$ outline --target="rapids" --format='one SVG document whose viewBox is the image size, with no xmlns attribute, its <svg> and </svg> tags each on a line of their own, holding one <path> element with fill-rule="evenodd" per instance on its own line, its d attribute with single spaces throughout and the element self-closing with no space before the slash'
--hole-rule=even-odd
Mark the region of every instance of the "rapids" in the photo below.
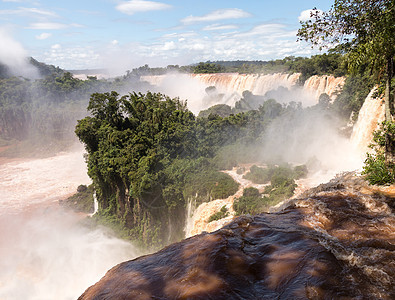
<svg viewBox="0 0 395 300">
<path fill-rule="evenodd" d="M 110 267 L 122 261 L 136 257 L 139 252 L 131 244 L 113 237 L 108 231 L 98 228 L 93 230 L 83 226 L 80 221 L 87 216 L 75 214 L 70 211 L 65 211 L 58 205 L 59 201 L 75 192 L 79 184 L 90 184 L 87 172 L 82 149 L 74 152 L 61 153 L 53 157 L 41 159 L 19 159 L 11 161 L 3 158 L 0 168 L 0 300 L 20 300 L 31 299 L 36 300 L 75 299 L 90 285 L 96 282 L 105 272 Z"/>
<path fill-rule="evenodd" d="M 305 192 L 301 197 L 290 202 L 287 208 L 276 213 L 240 217 L 221 229 L 211 233 L 204 233 L 171 245 L 156 253 L 119 264 L 110 270 L 98 283 L 87 289 L 79 299 L 295 299 L 395 299 L 395 225 L 394 210 L 395 188 L 391 187 L 384 193 L 373 190 L 360 178 L 348 173 L 314 189 Z"/>
</svg>

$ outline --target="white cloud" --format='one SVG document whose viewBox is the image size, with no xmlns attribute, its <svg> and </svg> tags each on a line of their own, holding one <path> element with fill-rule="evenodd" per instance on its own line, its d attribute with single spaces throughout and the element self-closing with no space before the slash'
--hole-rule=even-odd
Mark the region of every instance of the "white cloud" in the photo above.
<svg viewBox="0 0 395 300">
<path fill-rule="evenodd" d="M 171 6 L 167 4 L 158 2 L 151 1 L 137 0 L 130 0 L 132 1 L 123 2 L 116 6 L 116 9 L 121 12 L 125 14 L 132 15 L 138 12 L 143 12 L 157 10 L 163 10 L 171 8 Z"/>
<path fill-rule="evenodd" d="M 169 41 L 171 42 L 166 42 L 163 47 L 162 49 L 166 51 L 170 50 L 174 50 L 176 47 L 175 43 L 173 42 L 175 41 Z"/>
<path fill-rule="evenodd" d="M 42 16 L 49 17 L 56 17 L 58 16 L 56 13 L 49 11 L 36 8 L 31 8 L 19 7 L 21 8 L 10 10 L 0 10 L 0 15 L 14 15 L 33 16 L 39 16 L 44 17 Z"/>
<path fill-rule="evenodd" d="M 235 34 L 235 37 L 239 37 L 237 38 L 244 37 L 255 37 L 257 36 L 261 38 L 295 38 L 296 34 L 296 32 L 295 31 L 287 30 L 287 27 L 283 24 L 274 23 L 270 24 L 263 24 L 256 26 L 250 30 L 249 31 Z"/>
<path fill-rule="evenodd" d="M 203 30 L 208 31 L 212 31 L 229 30 L 235 29 L 239 28 L 235 25 L 228 25 L 212 24 L 213 25 L 209 25 L 203 28 Z"/>
<path fill-rule="evenodd" d="M 52 34 L 50 33 L 44 33 L 46 32 L 42 33 L 41 34 L 36 36 L 36 39 L 40 40 L 44 40 L 52 36 Z"/>
<path fill-rule="evenodd" d="M 27 28 L 31 29 L 50 30 L 64 29 L 68 27 L 66 24 L 53 22 L 39 22 L 37 23 L 33 23 Z"/>
<path fill-rule="evenodd" d="M 311 19 L 312 19 L 311 14 L 313 10 L 311 9 L 307 10 L 305 10 L 301 12 L 298 18 L 299 21 L 301 22 L 305 22 Z M 318 10 L 319 15 L 320 14 L 324 12 L 322 10 Z"/>
<path fill-rule="evenodd" d="M 118 40 L 115 40 L 111 41 L 111 44 L 114 45 L 118 45 L 119 41 L 118 43 Z"/>
<path fill-rule="evenodd" d="M 72 27 L 82 27 L 82 25 L 73 23 L 74 24 L 66 24 L 54 22 L 36 22 L 38 23 L 33 23 L 28 27 L 26 28 L 30 29 L 49 30 L 55 30 L 64 29 Z"/>
<path fill-rule="evenodd" d="M 67 69 L 76 69 L 95 68 L 99 66 L 99 59 L 100 55 L 96 51 L 90 47 L 64 47 L 59 44 L 55 44 L 47 51 L 45 51 L 43 55 L 39 59 L 47 63 Z"/>
<path fill-rule="evenodd" d="M 214 11 L 202 16 L 189 16 L 181 20 L 182 23 L 186 24 L 190 24 L 200 22 L 206 22 L 223 20 L 228 19 L 235 19 L 246 18 L 251 16 L 251 14 L 240 9 L 235 8 L 233 9 L 226 9 L 218 10 Z"/>
</svg>

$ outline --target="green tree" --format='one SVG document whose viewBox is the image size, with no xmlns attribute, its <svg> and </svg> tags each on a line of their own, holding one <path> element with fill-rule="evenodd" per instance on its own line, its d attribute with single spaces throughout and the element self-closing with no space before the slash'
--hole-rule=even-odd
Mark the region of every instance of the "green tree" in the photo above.
<svg viewBox="0 0 395 300">
<path fill-rule="evenodd" d="M 334 45 L 339 44 L 338 48 L 347 53 L 349 69 L 354 72 L 360 65 L 369 64 L 372 70 L 379 74 L 385 72 L 385 114 L 387 122 L 392 122 L 394 113 L 393 100 L 391 87 L 391 83 L 393 76 L 393 61 L 395 53 L 395 2 L 392 0 L 335 0 L 329 11 L 323 12 L 315 8 L 312 10 L 310 19 L 301 23 L 302 27 L 298 30 L 298 36 L 300 40 L 305 40 L 310 42 L 316 46 L 329 48 Z M 386 139 L 386 146 L 385 153 L 387 164 L 395 161 L 394 137 L 388 133 Z"/>
</svg>

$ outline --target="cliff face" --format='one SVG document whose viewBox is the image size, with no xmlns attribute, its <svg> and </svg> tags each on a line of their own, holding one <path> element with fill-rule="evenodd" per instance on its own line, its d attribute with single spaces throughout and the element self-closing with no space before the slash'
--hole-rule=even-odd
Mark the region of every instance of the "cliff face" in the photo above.
<svg viewBox="0 0 395 300">
<path fill-rule="evenodd" d="M 332 101 L 336 98 L 337 94 L 341 91 L 345 83 L 345 77 L 337 77 L 325 75 L 321 76 L 314 75 L 305 81 L 303 89 L 308 92 L 312 94 L 317 101 L 321 93 L 325 93 L 330 97 Z"/>
<path fill-rule="evenodd" d="M 255 95 L 264 95 L 268 92 L 280 88 L 290 89 L 295 86 L 301 74 L 299 73 L 289 74 L 279 73 L 263 75 L 264 74 L 249 74 L 227 73 L 221 73 L 217 74 L 194 74 L 188 75 L 198 83 L 206 87 L 211 86 L 215 86 L 219 92 L 224 93 L 229 95 L 235 93 L 240 96 L 243 92 L 247 90 L 251 92 Z M 302 91 L 317 101 L 320 95 L 324 93 L 328 94 L 333 101 L 336 98 L 337 94 L 342 88 L 345 82 L 345 77 L 336 77 L 324 75 L 320 76 L 315 75 L 309 78 L 304 84 Z M 171 85 L 173 81 L 176 85 L 177 78 L 181 76 L 169 75 L 159 75 L 157 76 L 142 76 L 140 80 L 148 82 L 155 86 Z"/>
<path fill-rule="evenodd" d="M 297 299 L 368 298 L 393 299 L 395 295 L 393 288 L 395 281 L 395 227 L 394 208 L 395 190 L 393 186 L 384 191 L 372 190 L 360 179 L 349 174 L 305 193 L 301 199 L 294 200 L 291 206 L 277 213 L 241 217 L 214 233 L 204 233 L 172 245 L 156 253 L 125 262 L 113 268 L 97 283 L 88 289 L 79 299 Z"/>
</svg>

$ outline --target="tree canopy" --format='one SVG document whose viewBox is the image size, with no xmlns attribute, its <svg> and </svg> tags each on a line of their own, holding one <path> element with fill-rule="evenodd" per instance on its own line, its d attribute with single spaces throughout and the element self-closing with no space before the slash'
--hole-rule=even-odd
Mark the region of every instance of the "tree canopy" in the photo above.
<svg viewBox="0 0 395 300">
<path fill-rule="evenodd" d="M 395 2 L 392 0 L 335 0 L 329 11 L 323 12 L 315 8 L 312 10 L 310 19 L 301 23 L 301 27 L 298 32 L 299 39 L 309 41 L 315 46 L 332 48 L 336 46 L 338 50 L 344 51 L 347 55 L 347 59 L 350 71 L 354 71 L 363 64 L 368 64 L 372 70 L 378 74 L 378 79 L 382 79 L 380 75 L 385 73 L 385 114 L 386 122 L 393 122 L 394 110 L 393 98 L 391 84 L 393 75 L 395 48 Z M 386 146 L 386 161 L 393 163 L 395 160 L 395 154 L 394 137 L 388 134 Z"/>
</svg>

